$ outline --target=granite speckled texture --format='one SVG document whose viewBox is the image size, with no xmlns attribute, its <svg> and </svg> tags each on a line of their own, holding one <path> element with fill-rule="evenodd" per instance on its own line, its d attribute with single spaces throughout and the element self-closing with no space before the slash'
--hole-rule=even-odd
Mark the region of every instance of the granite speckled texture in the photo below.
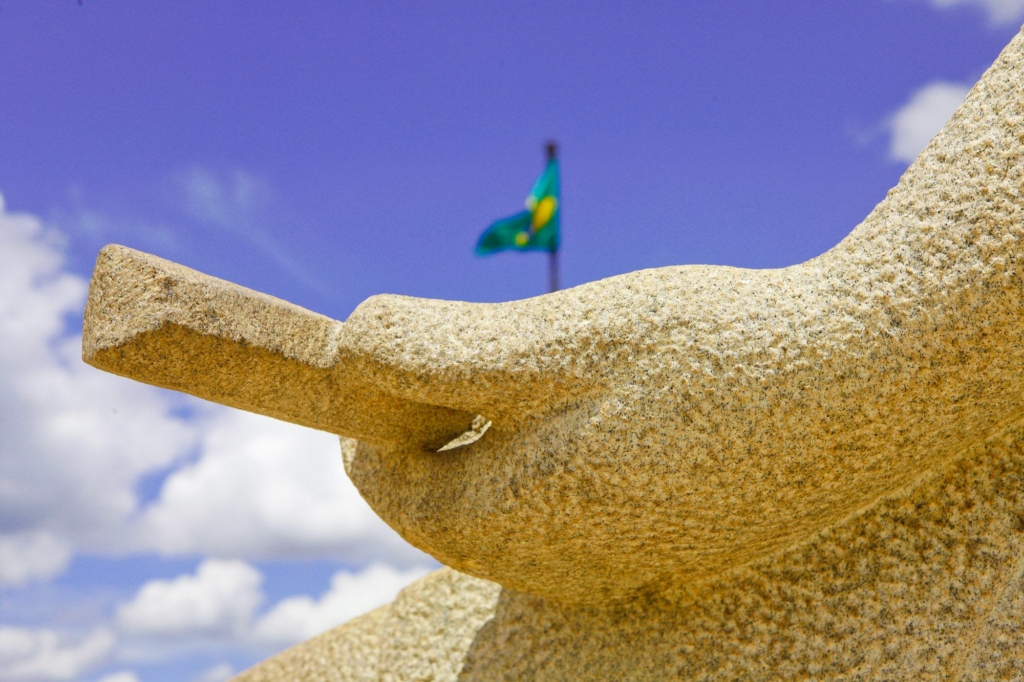
<svg viewBox="0 0 1024 682">
<path fill-rule="evenodd" d="M 765 679 L 894 680 L 956 679 L 974 682 L 1024 679 L 1024 419 L 904 489 L 797 546 L 677 592 L 641 595 L 608 608 L 569 605 L 509 590 L 487 591 L 494 584 L 444 569 L 422 580 L 423 588 L 409 588 L 394 604 L 300 645 L 239 676 L 237 682 L 389 680 L 395 664 L 379 665 L 376 651 L 380 640 L 391 642 L 392 651 L 413 661 L 420 657 L 462 656 L 466 662 L 457 675 L 431 677 L 427 667 L 407 666 L 404 679 L 515 680 L 535 679 L 736 680 Z M 421 600 L 420 609 L 463 625 L 444 638 L 423 638 L 417 629 L 386 622 L 412 598 Z M 443 579 L 453 592 L 430 592 L 430 585 Z"/>
<path fill-rule="evenodd" d="M 407 679 L 628 678 L 1021 679 L 1024 675 L 1021 622 L 1024 519 L 1020 498 L 1024 404 L 1024 34 L 1019 34 L 968 96 L 964 104 L 873 212 L 838 246 L 811 261 L 776 271 L 690 266 L 636 272 L 525 301 L 481 305 L 377 295 L 341 323 L 123 247 L 106 247 L 98 259 L 86 313 L 83 357 L 100 368 L 359 440 L 344 447 L 346 470 L 370 505 L 408 540 L 460 572 L 428 578 L 451 586 L 443 599 L 424 587 L 419 605 L 436 619 L 463 595 L 473 620 L 431 637 L 394 614 L 403 600 L 270 660 L 243 679 Z M 492 426 L 474 443 L 439 453 L 437 449 L 467 430 L 479 414 Z M 401 642 L 385 666 L 380 636 Z M 458 662 L 435 670 L 424 660 Z"/>
<path fill-rule="evenodd" d="M 339 682 L 379 680 L 399 682 L 418 680 L 453 680 L 459 674 L 466 654 L 480 629 L 493 615 L 501 588 L 493 583 L 465 576 L 449 569 L 442 569 L 418 581 L 401 592 L 395 601 L 276 656 L 235 678 L 239 682 L 279 682 L 295 680 L 306 682 Z"/>
</svg>

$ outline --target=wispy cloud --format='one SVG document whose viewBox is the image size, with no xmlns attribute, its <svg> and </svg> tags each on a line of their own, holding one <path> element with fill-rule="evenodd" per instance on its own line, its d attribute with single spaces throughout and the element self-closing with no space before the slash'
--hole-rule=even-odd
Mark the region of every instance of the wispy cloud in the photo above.
<svg viewBox="0 0 1024 682">
<path fill-rule="evenodd" d="M 37 629 L 0 626 L 0 678 L 13 681 L 71 680 L 95 668 L 109 658 L 115 646 L 115 636 L 107 629 L 99 628 L 85 636 L 76 638 L 62 635 L 51 629 Z"/>
<path fill-rule="evenodd" d="M 930 4 L 941 9 L 947 9 L 960 6 L 973 6 L 985 12 L 991 26 L 1002 26 L 1018 24 L 1024 19 L 1024 0 L 929 0 Z"/>
<path fill-rule="evenodd" d="M 98 682 L 140 682 L 140 680 L 136 673 L 132 671 L 125 670 L 103 676 Z"/>
<path fill-rule="evenodd" d="M 324 294 L 331 293 L 289 254 L 287 247 L 274 240 L 263 226 L 275 200 L 269 183 L 251 173 L 238 169 L 221 175 L 199 166 L 194 166 L 180 175 L 180 184 L 184 192 L 186 210 L 193 219 L 202 224 L 224 230 L 244 240 L 270 261 L 308 288 Z"/>
<path fill-rule="evenodd" d="M 0 586 L 18 587 L 33 581 L 46 581 L 64 572 L 70 561 L 72 554 L 72 547 L 70 543 L 55 536 L 50 532 L 38 531 L 16 532 L 0 535 Z"/>
<path fill-rule="evenodd" d="M 890 158 L 896 161 L 911 163 L 941 129 L 964 100 L 970 88 L 967 85 L 943 81 L 936 81 L 922 87 L 913 93 L 906 103 L 891 115 L 886 124 L 890 137 L 889 152 Z"/>
<path fill-rule="evenodd" d="M 231 678 L 235 673 L 234 667 L 227 663 L 219 663 L 203 671 L 192 680 L 192 682 L 225 682 Z"/>
</svg>

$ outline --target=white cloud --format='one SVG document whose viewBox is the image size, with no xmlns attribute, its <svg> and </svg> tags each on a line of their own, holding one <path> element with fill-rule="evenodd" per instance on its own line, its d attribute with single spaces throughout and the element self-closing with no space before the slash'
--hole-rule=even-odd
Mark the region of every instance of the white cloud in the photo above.
<svg viewBox="0 0 1024 682">
<path fill-rule="evenodd" d="M 0 588 L 13 588 L 59 575 L 78 551 L 113 557 L 154 551 L 168 555 L 213 555 L 223 558 L 343 557 L 350 564 L 388 561 L 399 568 L 374 567 L 353 575 L 339 573 L 331 589 L 318 599 L 295 597 L 282 601 L 262 620 L 257 613 L 265 598 L 260 571 L 241 561 L 206 559 L 193 574 L 148 582 L 116 614 L 119 642 L 106 626 L 73 636 L 56 630 L 0 626 L 0 680 L 54 680 L 80 678 L 116 654 L 118 661 L 167 659 L 186 651 L 265 646 L 325 628 L 391 599 L 401 586 L 425 572 L 429 559 L 405 543 L 371 511 L 344 473 L 336 436 L 204 403 L 95 370 L 80 361 L 81 339 L 68 329 L 82 314 L 87 281 L 65 269 L 63 237 L 32 215 L 8 213 L 0 196 L 0 437 Z M 140 484 L 153 475 L 164 480 L 154 500 L 139 499 Z M 110 674 L 105 682 L 134 682 L 134 672 Z"/>
<path fill-rule="evenodd" d="M 15 587 L 21 586 L 33 580 L 47 580 L 63 572 L 70 561 L 72 550 L 69 544 L 46 532 L 30 532 L 28 533 L 14 533 L 0 536 L 0 586 Z"/>
<path fill-rule="evenodd" d="M 115 642 L 114 636 L 105 629 L 96 629 L 92 633 L 76 642 L 70 642 L 51 629 L 35 629 L 0 626 L 0 679 L 33 681 L 52 680 L 70 680 L 101 664 L 112 652 Z"/>
<path fill-rule="evenodd" d="M 194 678 L 192 682 L 224 682 L 232 677 L 235 672 L 234 667 L 227 663 L 220 663 L 204 671 Z"/>
<path fill-rule="evenodd" d="M 400 571 L 384 564 L 375 564 L 358 573 L 338 572 L 332 578 L 330 589 L 317 600 L 304 595 L 284 599 L 267 612 L 255 625 L 254 634 L 257 639 L 263 641 L 288 644 L 303 641 L 385 604 L 393 600 L 401 589 L 426 574 L 429 569 L 417 568 Z"/>
<path fill-rule="evenodd" d="M 63 269 L 63 239 L 31 215 L 7 213 L 0 200 L 0 348 L 0 586 L 17 586 L 59 575 L 76 551 L 121 555 L 155 551 L 168 555 L 204 554 L 228 558 L 343 557 L 349 564 L 383 560 L 405 566 L 425 562 L 424 555 L 407 545 L 371 511 L 344 473 L 336 436 L 204 403 L 95 370 L 80 360 L 80 338 L 66 332 L 66 319 L 82 316 L 86 280 Z M 156 499 L 148 504 L 137 496 L 140 481 L 151 475 L 166 476 Z M 187 404 L 194 414 L 186 418 L 178 409 Z"/>
<path fill-rule="evenodd" d="M 1019 23 L 1024 17 L 1024 0 L 930 0 L 931 4 L 942 9 L 946 9 L 957 6 L 974 6 L 980 8 L 986 13 L 991 24 L 995 26 Z"/>
<path fill-rule="evenodd" d="M 172 650 L 202 639 L 207 645 L 215 641 L 242 644 L 281 646 L 303 641 L 392 601 L 401 589 L 432 570 L 421 565 L 402 570 L 377 562 L 358 572 L 338 571 L 332 578 L 330 588 L 317 599 L 304 595 L 284 598 L 257 618 L 257 609 L 266 599 L 262 589 L 263 575 L 258 569 L 242 561 L 214 560 L 204 560 L 193 574 L 184 574 L 169 580 L 152 580 L 143 585 L 132 600 L 117 609 L 117 625 L 126 638 L 146 639 Z"/>
<path fill-rule="evenodd" d="M 941 129 L 955 111 L 963 102 L 970 88 L 966 85 L 941 81 L 935 81 L 914 92 L 908 101 L 890 117 L 887 126 L 891 134 L 889 151 L 891 159 L 911 163 Z"/>
<path fill-rule="evenodd" d="M 136 673 L 132 671 L 122 671 L 107 675 L 99 679 L 98 682 L 140 682 L 140 680 Z"/>
<path fill-rule="evenodd" d="M 337 436 L 247 413 L 226 410 L 203 430 L 200 460 L 177 470 L 165 481 L 157 501 L 146 510 L 139 523 L 140 542 L 151 541 L 153 549 L 168 554 L 206 553 L 211 555 L 256 558 L 295 556 L 336 556 L 343 553 L 349 561 L 384 559 L 400 563 L 424 563 L 424 556 L 403 541 L 373 513 L 344 473 Z"/>
<path fill-rule="evenodd" d="M 261 586 L 264 577 L 258 570 L 242 561 L 206 560 L 199 565 L 195 575 L 182 575 L 172 580 L 152 580 L 142 586 L 132 601 L 119 607 L 117 614 L 118 626 L 129 635 L 181 638 L 204 636 L 239 635 L 247 629 L 254 613 L 264 598 Z"/>
<path fill-rule="evenodd" d="M 33 579 L 49 579 L 66 566 L 72 547 L 111 548 L 122 542 L 122 523 L 137 507 L 135 487 L 141 476 L 167 466 L 186 452 L 194 436 L 192 427 L 172 415 L 169 400 L 155 389 L 99 372 L 80 361 L 80 339 L 65 332 L 67 318 L 81 315 L 86 287 L 85 280 L 63 269 L 64 246 L 60 235 L 46 228 L 32 215 L 7 213 L 0 196 L 0 359 L 0 544 L 4 567 L 0 574 L 0 585 L 19 585 Z"/>
</svg>

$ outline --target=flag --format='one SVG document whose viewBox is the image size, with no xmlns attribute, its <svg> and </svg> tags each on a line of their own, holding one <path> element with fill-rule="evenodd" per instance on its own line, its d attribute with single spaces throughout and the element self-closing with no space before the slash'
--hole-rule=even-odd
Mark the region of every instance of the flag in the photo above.
<svg viewBox="0 0 1024 682">
<path fill-rule="evenodd" d="M 495 222 L 481 235 L 476 247 L 476 254 L 482 256 L 508 249 L 523 251 L 544 251 L 555 252 L 559 249 L 560 235 L 560 183 L 558 162 L 556 158 L 551 158 L 526 199 L 526 210 Z"/>
</svg>

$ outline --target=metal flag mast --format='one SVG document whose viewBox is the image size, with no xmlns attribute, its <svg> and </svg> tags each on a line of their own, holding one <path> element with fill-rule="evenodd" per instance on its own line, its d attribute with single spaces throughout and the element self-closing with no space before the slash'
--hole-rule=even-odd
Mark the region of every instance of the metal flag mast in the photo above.
<svg viewBox="0 0 1024 682">
<path fill-rule="evenodd" d="M 560 239 L 554 249 L 549 252 L 549 291 L 552 293 L 559 290 L 559 273 L 558 250 L 560 246 Z M 557 143 L 553 140 L 546 143 L 546 153 L 548 162 L 555 160 L 557 157 Z"/>
</svg>

